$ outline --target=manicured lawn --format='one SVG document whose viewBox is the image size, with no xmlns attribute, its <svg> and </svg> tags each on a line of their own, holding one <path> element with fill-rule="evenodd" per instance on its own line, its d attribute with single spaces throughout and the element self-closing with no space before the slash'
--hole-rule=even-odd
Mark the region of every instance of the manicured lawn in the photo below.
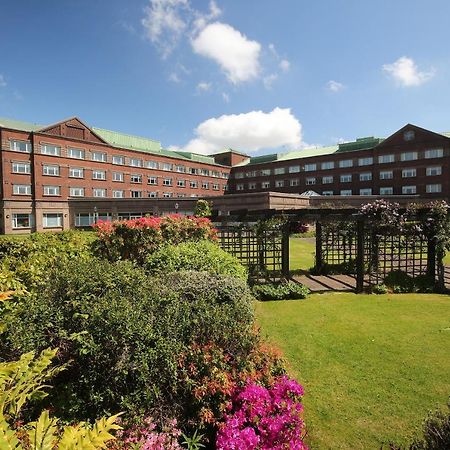
<svg viewBox="0 0 450 450">
<path fill-rule="evenodd" d="M 257 303 L 256 308 L 258 320 L 263 334 L 282 349 L 290 365 L 290 371 L 305 387 L 305 417 L 309 431 L 311 449 L 379 449 L 382 442 L 393 441 L 403 444 L 420 425 L 428 410 L 445 405 L 450 394 L 450 296 L 418 294 L 388 295 L 360 295 L 345 293 L 313 294 L 305 300 Z"/>
<path fill-rule="evenodd" d="M 315 238 L 290 238 L 290 269 L 291 271 L 300 269 L 304 270 L 308 270 L 314 266 L 315 260 Z"/>
</svg>

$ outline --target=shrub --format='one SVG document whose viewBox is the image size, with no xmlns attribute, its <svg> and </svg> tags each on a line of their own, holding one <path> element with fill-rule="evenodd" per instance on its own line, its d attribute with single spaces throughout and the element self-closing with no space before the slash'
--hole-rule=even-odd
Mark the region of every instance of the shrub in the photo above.
<svg viewBox="0 0 450 450">
<path fill-rule="evenodd" d="M 424 292 L 424 293 L 431 292 L 435 291 L 435 282 L 434 278 L 427 275 L 421 275 L 414 278 L 406 273 L 400 270 L 396 270 L 391 272 L 385 277 L 384 284 L 395 293 Z"/>
<path fill-rule="evenodd" d="M 388 288 L 387 287 L 384 283 L 381 283 L 376 285 L 371 288 L 371 292 L 375 294 L 385 294 L 388 292 Z"/>
<path fill-rule="evenodd" d="M 217 244 L 204 240 L 196 242 L 188 242 L 177 245 L 171 245 L 165 246 L 148 256 L 145 267 L 150 274 L 160 274 L 184 270 L 206 271 L 213 274 L 222 275 L 226 275 L 246 280 L 247 274 L 245 267 L 240 263 L 238 259 L 223 250 Z"/>
<path fill-rule="evenodd" d="M 308 288 L 302 284 L 291 281 L 284 281 L 279 283 L 273 284 L 265 284 L 255 285 L 252 289 L 254 296 L 259 300 L 276 300 L 299 299 L 304 299 L 311 292 Z"/>
<path fill-rule="evenodd" d="M 197 200 L 195 209 L 194 214 L 197 217 L 208 217 L 212 215 L 211 205 L 209 201 L 202 199 L 198 199 L 200 200 Z"/>
</svg>

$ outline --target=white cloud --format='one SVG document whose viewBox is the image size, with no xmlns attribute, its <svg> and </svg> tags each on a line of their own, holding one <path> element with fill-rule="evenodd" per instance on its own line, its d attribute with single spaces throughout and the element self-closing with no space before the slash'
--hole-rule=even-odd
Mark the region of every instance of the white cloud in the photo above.
<svg viewBox="0 0 450 450">
<path fill-rule="evenodd" d="M 222 11 L 214 0 L 211 0 L 209 4 L 209 13 L 205 14 L 198 11 L 194 11 L 194 16 L 196 17 L 193 24 L 194 34 L 195 34 L 205 27 L 209 22 L 218 18 L 222 13 Z"/>
<path fill-rule="evenodd" d="M 203 154 L 210 154 L 222 149 L 230 147 L 247 152 L 254 152 L 266 148 L 276 148 L 284 146 L 288 148 L 299 148 L 302 144 L 302 125 L 289 109 L 277 108 L 268 113 L 261 111 L 252 111 L 247 113 L 228 115 L 223 115 L 217 118 L 211 118 L 201 123 L 195 130 L 196 137 L 185 146 L 183 150 Z"/>
<path fill-rule="evenodd" d="M 260 63 L 259 61 L 261 46 L 258 42 L 250 40 L 244 35 L 230 25 L 218 22 L 216 22 L 206 26 L 192 42 L 194 52 L 211 59 L 219 65 L 229 80 L 235 84 L 253 79 L 258 77 L 260 70 Z"/>
<path fill-rule="evenodd" d="M 7 83 L 3 75 L 1 73 L 0 76 L 0 87 L 6 87 L 7 85 Z"/>
<path fill-rule="evenodd" d="M 266 89 L 270 90 L 272 87 L 273 82 L 278 78 L 278 75 L 276 74 L 271 74 L 263 78 L 263 83 Z"/>
<path fill-rule="evenodd" d="M 197 90 L 200 91 L 206 92 L 211 90 L 212 84 L 209 82 L 201 82 L 197 84 Z"/>
<path fill-rule="evenodd" d="M 326 86 L 329 91 L 334 92 L 338 92 L 342 91 L 345 87 L 343 84 L 334 80 L 331 80 L 327 82 Z"/>
<path fill-rule="evenodd" d="M 222 95 L 222 97 L 225 103 L 229 103 L 230 101 L 230 97 L 227 93 L 223 92 Z"/>
<path fill-rule="evenodd" d="M 177 73 L 173 72 L 171 74 L 170 72 L 168 79 L 173 82 L 176 83 L 180 83 L 181 81 Z"/>
<path fill-rule="evenodd" d="M 432 68 L 427 72 L 419 70 L 413 59 L 403 56 L 393 63 L 391 64 L 386 64 L 382 66 L 382 70 L 394 79 L 400 86 L 407 87 L 418 86 L 430 80 L 434 76 L 436 71 Z"/>
<path fill-rule="evenodd" d="M 280 68 L 283 72 L 285 72 L 289 71 L 290 67 L 290 62 L 286 59 L 282 59 L 279 64 Z"/>
</svg>

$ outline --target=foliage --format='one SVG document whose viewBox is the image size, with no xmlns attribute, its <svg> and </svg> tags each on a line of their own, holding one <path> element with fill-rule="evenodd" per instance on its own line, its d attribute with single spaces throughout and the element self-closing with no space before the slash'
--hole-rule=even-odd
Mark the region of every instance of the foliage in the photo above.
<svg viewBox="0 0 450 450">
<path fill-rule="evenodd" d="M 288 449 L 295 450 L 308 449 L 303 441 L 305 433 L 304 423 L 302 419 L 303 408 L 301 401 L 304 392 L 302 386 L 282 375 L 272 386 L 267 388 L 254 383 L 249 383 L 242 389 L 237 391 L 234 395 L 228 411 L 225 415 L 225 421 L 217 436 L 216 449 L 221 450 L 235 449 L 246 450 L 277 450 Z"/>
<path fill-rule="evenodd" d="M 247 272 L 238 259 L 223 250 L 215 243 L 204 240 L 196 242 L 187 242 L 176 245 L 168 245 L 164 246 L 148 256 L 146 262 L 145 268 L 151 274 L 160 274 L 185 270 L 205 271 L 217 275 L 226 275 L 246 280 L 247 278 Z"/>
<path fill-rule="evenodd" d="M 396 270 L 389 273 L 384 279 L 384 283 L 392 292 L 397 293 L 422 292 L 434 292 L 435 282 L 434 278 L 426 275 L 422 275 L 415 277 L 411 276 L 405 272 L 398 270 Z"/>
<path fill-rule="evenodd" d="M 252 291 L 255 297 L 259 300 L 277 300 L 300 299 L 304 299 L 311 292 L 308 288 L 302 284 L 285 280 L 278 283 L 265 284 L 261 284 L 253 286 Z"/>
<path fill-rule="evenodd" d="M 289 224 L 289 230 L 290 234 L 298 234 L 303 235 L 310 232 L 310 228 L 309 224 L 301 222 L 292 222 L 292 220 Z"/>
<path fill-rule="evenodd" d="M 216 232 L 209 219 L 198 217 L 187 217 L 180 215 L 170 215 L 162 217 L 147 217 L 123 221 L 105 222 L 99 222 L 93 226 L 97 233 L 98 240 L 95 246 L 96 253 L 112 261 L 131 259 L 141 265 L 145 264 L 146 257 L 164 244 L 171 244 L 176 245 L 187 241 L 216 240 Z"/>
<path fill-rule="evenodd" d="M 399 211 L 400 204 L 390 202 L 384 199 L 379 199 L 361 206 L 360 211 L 360 215 L 369 221 L 379 226 L 395 227 L 396 228 L 403 226 L 405 219 L 403 215 Z"/>
<path fill-rule="evenodd" d="M 195 211 L 194 212 L 194 216 L 199 217 L 207 217 L 211 216 L 212 212 L 211 207 L 211 203 L 204 199 L 198 199 L 196 203 Z"/>
<path fill-rule="evenodd" d="M 328 275 L 345 274 L 352 275 L 356 273 L 356 260 L 353 258 L 349 258 L 348 260 L 339 264 L 331 264 L 327 263 L 323 264 L 320 268 L 316 265 L 310 269 L 310 273 L 314 275 Z"/>
<path fill-rule="evenodd" d="M 380 295 L 382 294 L 386 294 L 388 291 L 388 290 L 387 286 L 383 283 L 380 283 L 372 287 L 371 290 L 372 293 Z"/>
</svg>

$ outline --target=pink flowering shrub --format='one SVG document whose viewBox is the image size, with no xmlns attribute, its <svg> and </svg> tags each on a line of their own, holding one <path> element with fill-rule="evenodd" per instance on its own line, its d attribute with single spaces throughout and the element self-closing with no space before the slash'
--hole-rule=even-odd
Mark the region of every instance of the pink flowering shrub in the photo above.
<svg viewBox="0 0 450 450">
<path fill-rule="evenodd" d="M 302 450 L 307 448 L 303 441 L 305 434 L 305 427 L 302 419 L 303 413 L 303 407 L 301 400 L 304 392 L 302 386 L 286 376 L 281 376 L 268 388 L 252 383 L 247 384 L 242 390 L 237 391 L 228 407 L 229 412 L 225 414 L 223 424 L 217 435 L 216 446 L 217 450 Z"/>
<path fill-rule="evenodd" d="M 147 256 L 165 244 L 177 244 L 188 241 L 213 240 L 217 239 L 216 232 L 208 218 L 188 217 L 176 214 L 162 217 L 146 217 L 130 220 L 98 223 L 92 226 L 97 233 L 96 252 L 112 261 L 130 259 L 143 264 Z"/>
</svg>

